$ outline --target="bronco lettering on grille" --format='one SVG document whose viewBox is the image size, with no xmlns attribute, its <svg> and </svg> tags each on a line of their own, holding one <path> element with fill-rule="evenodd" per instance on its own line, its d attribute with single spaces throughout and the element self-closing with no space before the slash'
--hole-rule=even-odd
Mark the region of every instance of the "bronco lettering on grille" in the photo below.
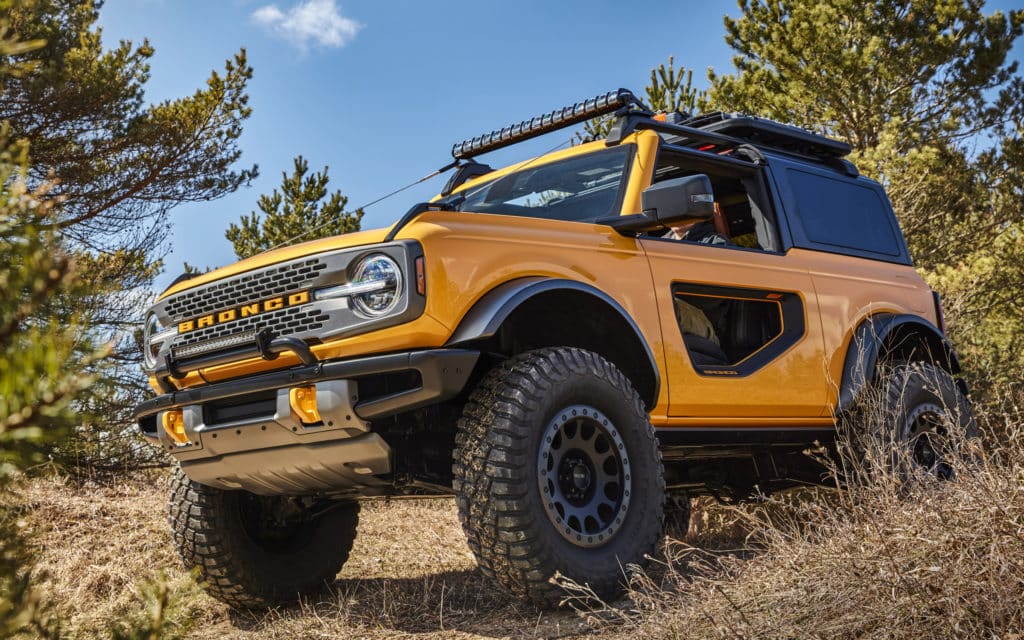
<svg viewBox="0 0 1024 640">
<path fill-rule="evenodd" d="M 289 307 L 308 303 L 311 298 L 310 292 L 306 290 L 263 300 L 215 312 L 195 318 L 183 321 L 178 324 L 178 333 L 181 334 L 227 322 Z"/>
</svg>

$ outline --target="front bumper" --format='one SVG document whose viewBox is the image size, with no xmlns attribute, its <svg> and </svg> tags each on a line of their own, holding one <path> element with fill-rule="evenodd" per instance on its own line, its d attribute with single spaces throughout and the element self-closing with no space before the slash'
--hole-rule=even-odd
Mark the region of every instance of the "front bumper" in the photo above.
<svg viewBox="0 0 1024 640">
<path fill-rule="evenodd" d="M 275 372 L 162 394 L 137 406 L 134 415 L 144 436 L 173 455 L 193 481 L 225 489 L 243 489 L 262 495 L 301 494 L 387 485 L 387 481 L 378 477 L 392 472 L 390 446 L 370 428 L 370 421 L 450 399 L 462 392 L 479 357 L 479 351 L 456 349 L 437 349 L 380 355 L 341 361 L 318 362 Z M 360 397 L 359 381 L 362 377 L 408 372 L 418 374 L 418 383 L 377 397 Z M 322 424 L 304 425 L 290 408 L 288 393 L 293 386 L 315 386 Z M 160 426 L 163 412 L 182 408 L 187 445 L 177 444 Z"/>
</svg>

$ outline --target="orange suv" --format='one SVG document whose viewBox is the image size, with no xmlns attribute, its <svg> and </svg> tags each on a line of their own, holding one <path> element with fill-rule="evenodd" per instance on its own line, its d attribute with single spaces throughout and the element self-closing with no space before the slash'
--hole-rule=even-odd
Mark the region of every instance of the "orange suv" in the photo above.
<svg viewBox="0 0 1024 640">
<path fill-rule="evenodd" d="M 956 354 L 945 338 L 939 300 L 916 273 L 886 193 L 845 159 L 849 146 L 781 123 L 738 115 L 653 114 L 623 89 L 454 145 L 453 176 L 437 198 L 414 206 L 391 228 L 332 237 L 271 251 L 171 286 L 149 310 L 144 327 L 145 366 L 156 395 L 135 412 L 143 434 L 177 460 L 169 509 L 174 540 L 187 566 L 197 567 L 211 594 L 236 607 L 256 607 L 287 601 L 334 578 L 352 547 L 361 499 L 400 494 L 455 495 L 462 524 L 482 570 L 519 596 L 545 605 L 561 595 L 550 579 L 557 572 L 609 598 L 621 588 L 622 566 L 644 563 L 660 541 L 666 498 L 685 512 L 689 496 L 707 494 L 738 500 L 826 478 L 821 467 L 803 453 L 808 445 L 833 443 L 838 418 L 855 415 L 867 392 L 878 389 L 893 419 L 886 427 L 921 469 L 940 475 L 952 473 L 942 441 L 950 432 L 975 430 Z M 613 112 L 617 118 L 608 137 L 495 170 L 473 158 L 500 147 Z"/>
</svg>

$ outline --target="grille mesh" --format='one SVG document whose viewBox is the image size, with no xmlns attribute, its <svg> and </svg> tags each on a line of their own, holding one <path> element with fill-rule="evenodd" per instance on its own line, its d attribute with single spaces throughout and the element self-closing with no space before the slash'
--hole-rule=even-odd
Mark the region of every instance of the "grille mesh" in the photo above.
<svg viewBox="0 0 1024 640">
<path fill-rule="evenodd" d="M 250 273 L 182 293 L 169 299 L 165 308 L 166 312 L 176 322 L 189 319 L 223 309 L 243 305 L 297 290 L 315 279 L 327 266 L 320 258 L 308 258 Z M 231 322 L 201 330 L 206 332 L 231 326 L 233 330 L 251 325 Z M 268 318 L 278 315 L 274 313 L 260 315 L 261 324 L 272 321 Z M 218 336 L 222 333 L 210 333 L 203 338 Z M 293 319 L 289 317 L 284 326 Z M 296 333 L 291 330 L 287 333 Z"/>
<path fill-rule="evenodd" d="M 274 336 L 301 334 L 321 329 L 329 317 L 308 305 L 300 307 L 291 307 L 192 331 L 177 338 L 173 344 L 178 347 L 264 327 L 269 328 Z"/>
</svg>

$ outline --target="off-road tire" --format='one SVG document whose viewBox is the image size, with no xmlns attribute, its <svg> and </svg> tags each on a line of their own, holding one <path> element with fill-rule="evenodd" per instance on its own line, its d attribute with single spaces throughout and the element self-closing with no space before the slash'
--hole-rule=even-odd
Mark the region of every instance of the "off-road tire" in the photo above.
<svg viewBox="0 0 1024 640">
<path fill-rule="evenodd" d="M 187 570 L 198 569 L 200 582 L 212 596 L 237 609 L 262 608 L 294 602 L 299 595 L 316 592 L 332 581 L 347 559 L 353 543 L 358 523 L 359 504 L 355 502 L 341 504 L 310 520 L 293 540 L 272 544 L 257 541 L 243 522 L 240 505 L 247 495 L 244 491 L 228 491 L 192 482 L 177 466 L 170 481 L 169 519 L 175 545 Z"/>
<path fill-rule="evenodd" d="M 597 354 L 574 348 L 547 348 L 523 353 L 491 369 L 472 394 L 459 421 L 453 467 L 453 483 L 460 520 L 482 572 L 518 596 L 541 607 L 557 606 L 566 593 L 550 580 L 556 573 L 591 589 L 600 599 L 612 599 L 622 592 L 629 564 L 644 566 L 661 539 L 665 489 L 660 449 L 642 402 L 627 378 L 614 366 Z M 605 543 L 583 547 L 567 540 L 549 517 L 538 481 L 543 432 L 568 407 L 591 406 L 612 422 L 626 451 L 629 477 L 628 507 L 619 526 Z"/>
<path fill-rule="evenodd" d="M 917 361 L 883 365 L 875 383 L 862 402 L 859 419 L 868 432 L 889 453 L 885 457 L 892 470 L 905 479 L 922 473 L 934 475 L 942 479 L 954 478 L 956 467 L 964 461 L 964 444 L 978 437 L 978 428 L 969 402 L 947 371 L 932 363 Z"/>
</svg>

